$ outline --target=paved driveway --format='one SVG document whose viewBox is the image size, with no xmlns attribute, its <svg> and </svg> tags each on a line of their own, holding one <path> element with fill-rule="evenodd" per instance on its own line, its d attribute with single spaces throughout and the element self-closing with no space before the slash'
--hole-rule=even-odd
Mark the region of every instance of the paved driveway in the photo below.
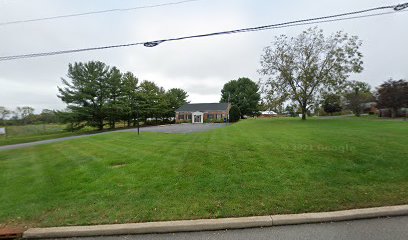
<svg viewBox="0 0 408 240">
<path fill-rule="evenodd" d="M 209 124 L 175 124 L 169 125 L 153 126 L 140 128 L 140 132 L 158 132 L 165 133 L 182 134 L 198 132 L 203 132 L 227 126 L 227 124 L 221 123 L 213 123 Z M 137 128 L 131 128 L 133 129 L 128 129 L 112 131 L 100 133 L 93 134 L 89 134 L 67 137 L 54 139 L 25 143 L 12 145 L 0 146 L 0 150 L 6 150 L 17 149 L 34 146 L 64 141 L 92 136 L 104 134 L 109 134 L 113 132 L 137 132 Z"/>
</svg>

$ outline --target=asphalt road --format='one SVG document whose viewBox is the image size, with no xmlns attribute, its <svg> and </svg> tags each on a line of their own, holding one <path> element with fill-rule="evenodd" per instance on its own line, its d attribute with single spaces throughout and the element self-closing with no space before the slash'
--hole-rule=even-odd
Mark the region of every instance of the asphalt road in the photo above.
<svg viewBox="0 0 408 240">
<path fill-rule="evenodd" d="M 197 132 L 203 132 L 227 126 L 225 123 L 213 123 L 209 124 L 177 124 L 154 126 L 140 128 L 140 132 L 157 132 L 178 134 L 185 134 Z M 114 132 L 137 132 L 137 128 L 131 128 L 133 129 L 128 129 L 112 131 L 92 134 L 87 134 L 60 138 L 33 142 L 28 143 L 16 144 L 12 145 L 0 146 L 0 150 L 6 150 L 17 149 L 39 145 L 65 141 L 80 138 L 98 135 L 104 134 L 108 134 Z"/>
<path fill-rule="evenodd" d="M 386 239 L 401 240 L 408 240 L 408 216 L 399 217 L 373 219 L 328 223 L 280 226 L 265 228 L 259 228 L 219 231 L 160 234 L 153 234 L 125 236 L 76 238 L 70 238 L 78 240 L 112 240 L 116 239 L 123 240 L 166 240 L 171 239 L 190 240 L 238 240 L 257 239 L 264 240 L 268 239 L 285 240 L 307 239 L 320 240 L 355 240 L 359 239 L 382 240 Z"/>
</svg>

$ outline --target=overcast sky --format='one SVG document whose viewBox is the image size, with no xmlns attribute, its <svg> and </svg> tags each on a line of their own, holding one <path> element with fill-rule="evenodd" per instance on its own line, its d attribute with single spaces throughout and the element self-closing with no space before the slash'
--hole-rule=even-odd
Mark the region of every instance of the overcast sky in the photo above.
<svg viewBox="0 0 408 240">
<path fill-rule="evenodd" d="M 167 89 L 177 87 L 187 90 L 190 102 L 219 102 L 221 87 L 230 80 L 245 76 L 257 81 L 260 77 L 257 73 L 262 48 L 269 45 L 276 35 L 284 34 L 294 36 L 305 30 L 307 25 L 282 29 L 165 43 L 153 48 L 148 48 L 141 46 L 21 60 L 0 62 L 0 105 L 13 109 L 17 106 L 33 106 L 39 113 L 43 108 L 54 109 L 63 109 L 66 105 L 57 98 L 57 86 L 61 84 L 61 78 L 66 76 L 68 63 L 98 60 L 119 68 L 124 72 L 131 71 L 141 80 L 150 80 Z M 380 6 L 401 3 L 393 0 L 291 0 L 200 0 L 177 5 L 116 13 L 111 13 L 20 24 L 0 26 L 0 56 L 89 47 L 145 41 L 270 24 L 299 19 L 332 14 Z M 339 30 L 359 36 L 363 43 L 364 64 L 365 70 L 360 74 L 352 76 L 353 79 L 368 82 L 373 88 L 390 78 L 408 78 L 408 48 L 406 44 L 408 40 L 408 11 L 397 14 L 318 25 L 327 35 Z M 110 0 L 0 0 L 0 22 L 19 20 L 115 8 L 123 8 L 172 2 L 179 0 Z"/>
</svg>

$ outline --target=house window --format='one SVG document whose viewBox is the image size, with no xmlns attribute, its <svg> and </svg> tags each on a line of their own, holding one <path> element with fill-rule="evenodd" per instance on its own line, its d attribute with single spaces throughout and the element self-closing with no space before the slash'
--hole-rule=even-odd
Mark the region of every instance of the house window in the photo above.
<svg viewBox="0 0 408 240">
<path fill-rule="evenodd" d="M 212 114 L 208 114 L 208 119 L 213 119 L 214 117 L 214 115 Z"/>
<path fill-rule="evenodd" d="M 184 114 L 180 114 L 179 116 L 179 120 L 184 120 Z"/>
<path fill-rule="evenodd" d="M 191 120 L 192 118 L 192 114 L 188 114 L 187 117 L 188 120 Z"/>
</svg>

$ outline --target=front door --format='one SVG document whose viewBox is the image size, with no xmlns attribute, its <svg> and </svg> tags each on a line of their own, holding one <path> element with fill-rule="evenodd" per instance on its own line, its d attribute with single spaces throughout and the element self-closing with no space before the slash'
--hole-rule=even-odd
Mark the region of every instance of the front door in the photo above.
<svg viewBox="0 0 408 240">
<path fill-rule="evenodd" d="M 195 115 L 194 118 L 194 123 L 201 123 L 201 115 Z"/>
</svg>

